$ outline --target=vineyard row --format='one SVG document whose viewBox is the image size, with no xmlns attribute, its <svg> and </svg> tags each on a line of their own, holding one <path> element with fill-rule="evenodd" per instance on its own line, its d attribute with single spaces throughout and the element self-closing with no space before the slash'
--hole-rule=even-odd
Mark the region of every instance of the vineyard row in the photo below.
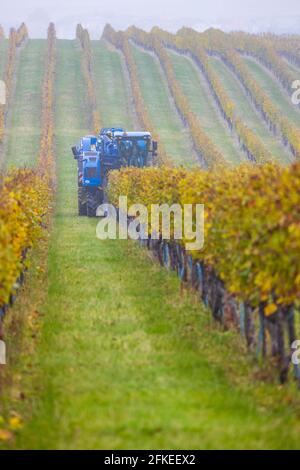
<svg viewBox="0 0 300 470">
<path fill-rule="evenodd" d="M 46 63 L 43 90 L 42 133 L 39 158 L 37 167 L 33 170 L 25 169 L 11 170 L 2 179 L 0 189 L 0 254 L 0 316 L 1 320 L 9 305 L 13 302 L 17 290 L 20 286 L 24 278 L 24 272 L 28 264 L 27 254 L 29 249 L 33 247 L 42 236 L 47 225 L 51 207 L 54 181 L 53 134 L 53 116 L 54 96 L 53 91 L 56 54 L 56 41 L 54 24 L 50 24 L 48 31 Z"/>
<path fill-rule="evenodd" d="M 4 80 L 6 87 L 6 104 L 0 104 L 0 142 L 3 142 L 4 137 L 5 133 L 5 127 L 6 117 L 11 97 L 16 66 L 17 50 L 24 42 L 28 36 L 27 26 L 23 23 L 16 31 L 13 27 L 10 31 L 8 53 L 6 67 L 5 71 Z M 4 38 L 2 29 L 0 32 L 0 40 Z"/>
<path fill-rule="evenodd" d="M 167 243 L 172 266 L 179 271 L 184 282 L 190 280 L 191 284 L 201 288 L 201 297 L 210 306 L 215 318 L 221 320 L 226 327 L 241 323 L 245 331 L 248 347 L 258 346 L 263 355 L 270 354 L 279 358 L 281 377 L 284 382 L 290 363 L 290 345 L 295 339 L 295 329 L 294 316 L 300 300 L 300 232 L 299 228 L 300 206 L 300 164 L 296 163 L 284 169 L 271 163 L 259 167 L 247 164 L 241 166 L 237 169 L 224 168 L 219 172 L 163 168 L 135 169 L 130 168 L 111 173 L 109 181 L 109 196 L 112 203 L 117 206 L 119 195 L 128 195 L 128 205 L 143 204 L 149 208 L 153 204 L 180 204 L 183 209 L 185 204 L 205 204 L 205 248 L 200 251 L 185 252 L 185 239 L 179 244 L 173 240 Z M 161 240 L 153 242 L 157 253 L 164 249 L 165 243 Z"/>
</svg>

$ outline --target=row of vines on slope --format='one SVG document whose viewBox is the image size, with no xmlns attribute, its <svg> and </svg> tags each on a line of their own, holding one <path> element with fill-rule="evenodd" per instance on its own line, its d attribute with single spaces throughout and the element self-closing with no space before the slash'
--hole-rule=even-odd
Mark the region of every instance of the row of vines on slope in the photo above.
<svg viewBox="0 0 300 470">
<path fill-rule="evenodd" d="M 135 110 L 140 127 L 151 132 L 153 138 L 158 140 L 158 136 L 155 130 L 151 119 L 143 98 L 140 86 L 136 64 L 134 59 L 129 41 L 125 33 L 121 32 L 116 32 L 110 25 L 106 25 L 103 32 L 103 38 L 112 44 L 123 54 L 130 79 L 130 83 L 135 109 Z M 170 160 L 162 143 L 160 141 L 160 146 L 158 162 L 160 164 L 171 165 Z"/>
<path fill-rule="evenodd" d="M 211 307 L 215 319 L 222 321 L 225 327 L 239 326 L 245 334 L 248 346 L 264 356 L 271 355 L 279 359 L 281 382 L 286 381 L 291 361 L 291 344 L 296 340 L 294 316 L 300 300 L 300 163 L 284 168 L 271 164 L 256 166 L 245 164 L 236 169 L 225 167 L 221 172 L 189 171 L 181 169 L 158 168 L 140 169 L 125 169 L 111 173 L 109 181 L 109 200 L 117 206 L 119 195 L 128 195 L 128 205 L 143 204 L 147 206 L 150 215 L 151 204 L 179 203 L 182 207 L 186 204 L 205 204 L 204 249 L 197 251 L 186 252 L 184 242 L 156 240 L 148 241 L 155 248 L 162 262 L 166 260 L 168 264 L 179 272 L 183 281 L 189 282 L 200 291 L 202 299 Z M 193 211 L 194 228 L 197 222 Z M 149 238 L 151 233 L 149 225 Z"/>
<path fill-rule="evenodd" d="M 4 137 L 5 129 L 5 123 L 6 115 L 8 108 L 11 96 L 13 84 L 13 80 L 16 66 L 16 62 L 17 50 L 23 43 L 28 37 L 28 33 L 26 25 L 24 23 L 16 30 L 12 28 L 10 31 L 8 53 L 7 62 L 5 72 L 4 80 L 6 87 L 6 105 L 0 104 L 0 142 L 2 142 Z"/>
<path fill-rule="evenodd" d="M 54 83 L 56 63 L 56 35 L 54 23 L 49 24 L 48 32 L 46 58 L 43 88 L 42 122 L 42 132 L 38 165 L 38 169 L 43 178 L 48 180 L 48 186 L 51 187 L 54 181 L 54 161 L 53 150 L 54 124 L 53 120 L 54 104 Z"/>
<path fill-rule="evenodd" d="M 135 27 L 130 27 L 127 33 L 131 39 L 135 41 L 139 45 L 155 53 L 159 60 L 167 79 L 168 86 L 176 107 L 184 123 L 189 128 L 196 151 L 204 161 L 207 167 L 212 168 L 226 164 L 223 154 L 217 149 L 210 137 L 206 134 L 202 128 L 200 120 L 196 114 L 192 112 L 187 99 L 181 88 L 181 87 L 175 76 L 171 60 L 165 50 L 159 37 L 155 35 L 147 33 Z"/>
<path fill-rule="evenodd" d="M 55 64 L 56 56 L 55 47 L 56 39 L 54 25 L 50 24 L 48 31 L 48 42 L 44 83 L 43 98 L 42 127 L 41 150 L 37 167 L 32 170 L 26 169 L 10 170 L 8 174 L 2 176 L 0 188 L 0 292 L 0 330 L 2 325 L 1 320 L 7 309 L 14 299 L 17 290 L 24 278 L 24 271 L 27 265 L 26 255 L 29 249 L 34 246 L 43 234 L 44 229 L 51 206 L 53 187 L 54 164 L 53 157 L 53 93 Z"/>
<path fill-rule="evenodd" d="M 263 35 L 264 39 L 271 42 L 274 46 L 276 50 L 281 56 L 286 58 L 290 62 L 300 68 L 300 35 L 279 36 L 269 33 Z"/>
<path fill-rule="evenodd" d="M 98 109 L 96 96 L 94 86 L 92 74 L 92 59 L 91 46 L 90 39 L 88 31 L 79 24 L 76 30 L 76 37 L 79 42 L 83 52 L 82 57 L 82 66 L 83 74 L 87 86 L 88 102 L 89 106 L 91 110 L 92 120 L 92 127 L 94 131 L 97 135 L 101 126 L 101 120 L 100 115 Z"/>
<path fill-rule="evenodd" d="M 0 103 L 0 142 L 4 141 L 3 140 L 4 134 L 4 120 L 5 122 L 4 115 L 4 110 L 5 112 L 4 104 L 2 103 Z M 4 40 L 5 37 L 3 28 L 0 25 L 0 41 Z M 2 80 L 2 77 L 1 78 Z"/>
<path fill-rule="evenodd" d="M 288 146 L 294 158 L 300 159 L 300 130 L 293 125 L 288 118 L 283 116 L 279 110 L 272 102 L 262 88 L 261 88 L 248 71 L 246 66 L 228 40 L 226 34 L 221 31 L 215 30 L 210 30 L 205 33 L 201 34 L 189 28 L 183 28 L 177 33 L 184 37 L 191 40 L 197 41 L 202 37 L 206 48 L 210 54 L 217 54 L 224 62 L 236 75 L 242 84 L 247 94 L 256 108 L 260 113 L 272 132 L 275 134 L 279 133 L 285 146 Z"/>
<path fill-rule="evenodd" d="M 204 46 L 201 40 L 195 41 L 191 41 L 164 31 L 158 28 L 153 28 L 153 34 L 160 36 L 165 46 L 170 48 L 181 54 L 189 55 L 199 67 L 207 81 L 211 92 L 223 117 L 229 127 L 230 131 L 235 130 L 242 149 L 247 155 L 248 160 L 260 163 L 271 161 L 274 159 L 269 150 L 265 147 L 261 141 L 249 127 L 237 116 L 235 104 L 229 98 L 219 78 L 210 65 L 207 56 Z"/>
<path fill-rule="evenodd" d="M 240 33 L 233 33 L 229 36 L 233 47 L 240 52 L 254 57 L 259 61 L 274 74 L 285 90 L 290 96 L 292 88 L 291 87 L 294 80 L 294 75 L 288 67 L 285 61 L 278 54 L 274 43 L 265 37 L 259 37 L 254 35 L 238 32 Z"/>
</svg>

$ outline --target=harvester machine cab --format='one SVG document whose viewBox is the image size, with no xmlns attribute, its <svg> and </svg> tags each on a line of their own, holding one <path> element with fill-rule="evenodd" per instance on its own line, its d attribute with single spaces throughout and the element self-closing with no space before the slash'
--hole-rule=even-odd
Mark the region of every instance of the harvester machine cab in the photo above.
<svg viewBox="0 0 300 470">
<path fill-rule="evenodd" d="M 120 166 L 135 166 L 137 167 L 152 166 L 153 162 L 151 157 L 156 156 L 157 154 L 157 143 L 153 141 L 149 132 L 115 132 L 114 136 L 117 144 L 120 161 Z"/>
<path fill-rule="evenodd" d="M 74 157 L 74 159 L 78 160 L 79 158 L 83 156 L 83 152 L 90 151 L 96 151 L 97 145 L 97 141 L 98 143 L 97 137 L 93 136 L 84 136 L 80 141 L 77 146 L 73 146 L 72 148 L 72 152 Z"/>
<path fill-rule="evenodd" d="M 99 159 L 99 155 L 97 150 L 98 140 L 96 136 L 90 135 L 82 138 L 77 146 L 72 147 L 73 157 L 77 160 L 78 170 L 78 185 L 80 186 L 89 185 L 88 181 L 91 176 L 95 174 L 99 165 L 98 161 Z M 90 178 L 91 180 L 96 178 Z"/>
<path fill-rule="evenodd" d="M 100 137 L 109 133 L 113 134 L 112 135 L 113 138 L 116 132 L 124 132 L 124 129 L 122 128 L 106 127 L 107 128 L 102 128 L 99 135 Z"/>
<path fill-rule="evenodd" d="M 98 151 L 87 151 L 83 153 L 82 186 L 87 187 L 98 187 L 102 185 L 101 176 L 101 163 Z"/>
</svg>

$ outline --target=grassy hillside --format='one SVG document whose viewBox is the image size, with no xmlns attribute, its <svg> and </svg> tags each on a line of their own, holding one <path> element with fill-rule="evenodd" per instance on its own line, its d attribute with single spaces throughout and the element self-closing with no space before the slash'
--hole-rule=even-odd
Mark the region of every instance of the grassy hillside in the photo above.
<svg viewBox="0 0 300 470">
<path fill-rule="evenodd" d="M 142 51 L 138 47 L 132 46 L 133 51 L 138 70 L 138 74 L 142 91 L 142 94 L 154 126 L 161 140 L 164 144 L 167 152 L 175 163 L 189 166 L 193 165 L 197 165 L 197 160 L 192 150 L 190 138 L 188 132 L 184 130 L 180 119 L 171 103 L 167 85 L 161 74 L 160 67 L 158 61 L 149 53 Z"/>
<path fill-rule="evenodd" d="M 34 165 L 38 156 L 41 128 L 41 106 L 46 40 L 28 40 L 21 50 L 18 60 L 15 96 L 10 108 L 7 126 L 7 143 L 5 152 L 7 165 Z"/>
<path fill-rule="evenodd" d="M 107 127 L 111 126 L 115 127 L 134 128 L 132 115 L 133 115 L 132 105 L 130 101 L 129 88 L 124 75 L 124 63 L 122 67 L 122 60 L 121 55 L 103 41 L 92 41 L 92 47 L 94 79 L 95 89 L 101 118 L 106 120 L 102 123 Z"/>
<path fill-rule="evenodd" d="M 173 64 L 175 75 L 181 86 L 183 91 L 187 97 L 192 111 L 200 118 L 203 130 L 211 137 L 218 149 L 225 157 L 228 161 L 236 164 L 245 159 L 245 157 L 239 149 L 237 142 L 219 113 L 215 106 L 208 86 L 203 76 L 188 58 L 179 55 L 170 51 L 169 54 Z"/>
<path fill-rule="evenodd" d="M 282 113 L 286 115 L 289 119 L 296 127 L 300 128 L 300 113 L 299 108 L 292 104 L 291 99 L 292 95 L 294 91 L 291 86 L 290 92 L 290 96 L 284 91 L 279 83 L 273 75 L 259 63 L 253 59 L 248 57 L 243 59 L 249 70 L 257 82 L 264 90 L 269 97 Z M 294 72 L 295 81 L 299 77 L 299 73 Z"/>
<path fill-rule="evenodd" d="M 286 163 L 290 160 L 290 156 L 287 151 L 281 143 L 268 129 L 257 112 L 256 112 L 243 90 L 239 82 L 232 72 L 227 68 L 221 60 L 215 57 L 210 57 L 209 60 L 216 73 L 222 78 L 222 83 L 228 95 L 232 100 L 235 103 L 238 116 L 252 129 L 278 161 Z"/>
</svg>

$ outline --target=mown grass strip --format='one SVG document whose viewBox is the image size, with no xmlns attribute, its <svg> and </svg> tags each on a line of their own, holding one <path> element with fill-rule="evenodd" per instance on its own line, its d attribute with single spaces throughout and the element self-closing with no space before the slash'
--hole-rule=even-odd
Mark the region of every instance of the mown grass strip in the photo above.
<svg viewBox="0 0 300 470">
<path fill-rule="evenodd" d="M 128 88 L 125 79 L 121 55 L 104 41 L 92 41 L 91 45 L 93 61 L 94 83 L 98 106 L 105 117 L 105 127 L 123 127 L 127 129 L 133 129 L 133 122 L 132 115 L 134 111 L 129 109 L 131 105 L 128 93 Z"/>
<path fill-rule="evenodd" d="M 38 157 L 41 132 L 41 110 L 43 78 L 45 58 L 46 44 L 46 40 L 28 40 L 20 52 L 18 68 L 18 75 L 17 79 L 14 99 L 9 112 L 10 116 L 7 129 L 6 162 L 7 166 L 20 166 L 24 165 L 31 166 L 35 165 Z"/>
<path fill-rule="evenodd" d="M 4 80 L 4 76 L 5 68 L 7 57 L 8 44 L 8 40 L 7 39 L 3 39 L 1 40 L 0 41 L 0 79 L 3 80 Z"/>
</svg>

